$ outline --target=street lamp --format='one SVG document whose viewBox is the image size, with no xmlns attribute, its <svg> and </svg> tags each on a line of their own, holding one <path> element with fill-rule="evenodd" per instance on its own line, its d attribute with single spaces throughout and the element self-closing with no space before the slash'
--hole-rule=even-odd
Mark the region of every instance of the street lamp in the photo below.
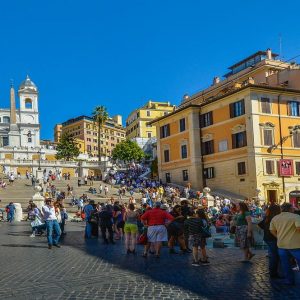
<svg viewBox="0 0 300 300">
<path fill-rule="evenodd" d="M 41 152 L 40 149 L 37 153 L 39 154 L 38 166 L 38 170 L 41 170 Z"/>
</svg>

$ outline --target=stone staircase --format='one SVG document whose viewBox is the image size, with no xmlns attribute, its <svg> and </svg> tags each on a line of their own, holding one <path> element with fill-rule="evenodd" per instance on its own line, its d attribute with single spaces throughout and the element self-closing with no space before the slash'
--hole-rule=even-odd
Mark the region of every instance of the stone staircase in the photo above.
<svg viewBox="0 0 300 300">
<path fill-rule="evenodd" d="M 35 193 L 34 189 L 31 184 L 31 180 L 23 179 L 16 179 L 13 185 L 9 185 L 4 189 L 0 188 L 0 208 L 4 208 L 8 204 L 12 202 L 21 204 L 23 211 L 27 208 L 29 201 Z M 69 180 L 55 180 L 52 184 L 56 185 L 57 190 L 67 192 L 67 184 L 73 187 L 73 195 L 79 198 L 83 194 L 87 194 L 89 198 L 95 200 L 95 202 L 104 202 L 112 196 L 117 200 L 117 188 L 109 186 L 109 192 L 107 197 L 105 197 L 103 192 L 101 196 L 99 193 L 99 187 L 101 183 L 103 187 L 107 184 L 100 181 L 94 181 L 93 186 L 97 190 L 97 194 L 92 194 L 88 192 L 90 185 L 78 187 L 78 178 L 73 177 Z M 77 212 L 77 206 L 73 207 L 70 205 L 72 197 L 70 196 L 65 198 L 64 202 L 68 212 Z M 127 192 L 127 196 L 122 200 L 127 201 L 130 195 Z M 140 198 L 140 194 L 136 194 L 133 196 Z M 5 180 L 7 183 L 9 181 Z"/>
</svg>

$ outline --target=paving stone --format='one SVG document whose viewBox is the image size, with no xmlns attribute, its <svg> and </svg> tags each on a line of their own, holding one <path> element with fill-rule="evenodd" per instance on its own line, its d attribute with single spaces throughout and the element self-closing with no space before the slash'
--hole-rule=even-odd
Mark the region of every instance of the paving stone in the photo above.
<svg viewBox="0 0 300 300">
<path fill-rule="evenodd" d="M 146 259 L 141 257 L 143 247 L 138 247 L 138 256 L 126 255 L 121 240 L 115 245 L 104 246 L 101 239 L 89 241 L 83 239 L 83 225 L 75 223 L 68 223 L 66 228 L 68 233 L 62 241 L 62 249 L 47 250 L 46 237 L 29 238 L 29 223 L 23 222 L 19 224 L 0 223 L 0 299 L 70 299 L 133 299 L 181 299 L 210 299 L 234 299 L 300 299 L 299 272 L 297 278 L 297 286 L 292 288 L 286 287 L 277 282 L 270 281 L 267 270 L 266 251 L 259 250 L 252 262 L 246 265 L 237 261 L 243 256 L 239 249 L 208 249 L 211 266 L 191 267 L 192 255 L 169 255 L 167 249 L 163 249 L 162 257 L 158 260 L 151 256 Z"/>
</svg>

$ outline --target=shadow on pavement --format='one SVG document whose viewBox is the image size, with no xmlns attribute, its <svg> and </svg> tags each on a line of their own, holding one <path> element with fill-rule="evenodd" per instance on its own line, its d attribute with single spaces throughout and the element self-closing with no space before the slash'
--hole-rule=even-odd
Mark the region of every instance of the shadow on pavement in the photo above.
<svg viewBox="0 0 300 300">
<path fill-rule="evenodd" d="M 101 238 L 89 240 L 84 240 L 82 231 L 73 231 L 68 233 L 62 241 L 62 245 L 74 247 L 90 255 L 95 256 L 113 265 L 118 268 L 131 272 L 136 276 L 145 276 L 160 283 L 172 285 L 197 294 L 207 298 L 204 299 L 217 299 L 216 295 L 223 299 L 234 298 L 238 296 L 234 291 L 238 291 L 239 296 L 238 298 L 246 296 L 252 290 L 257 290 L 257 285 L 263 286 L 264 299 L 271 299 L 276 294 L 276 289 L 269 279 L 266 263 L 265 252 L 257 255 L 253 262 L 247 264 L 243 264 L 237 261 L 243 255 L 236 249 L 219 249 L 209 250 L 211 265 L 195 267 L 191 266 L 192 259 L 192 255 L 172 255 L 168 253 L 168 249 L 165 247 L 162 252 L 161 258 L 158 259 L 150 256 L 146 259 L 141 257 L 143 250 L 143 246 L 138 246 L 136 255 L 126 255 L 125 252 L 123 241 L 117 241 L 115 245 L 104 245 Z M 299 288 L 299 286 L 290 289 L 293 296 L 293 291 Z M 286 287 L 280 287 L 277 291 L 282 291 Z"/>
<path fill-rule="evenodd" d="M 7 247 L 22 248 L 48 248 L 48 246 L 47 245 L 43 246 L 33 245 L 17 244 L 1 244 L 0 246 Z"/>
</svg>

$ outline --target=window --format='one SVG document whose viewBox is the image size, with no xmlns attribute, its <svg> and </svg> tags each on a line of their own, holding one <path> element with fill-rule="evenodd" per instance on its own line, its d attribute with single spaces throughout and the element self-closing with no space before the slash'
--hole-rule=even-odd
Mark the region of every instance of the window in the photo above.
<svg viewBox="0 0 300 300">
<path fill-rule="evenodd" d="M 97 139 L 93 139 L 93 142 L 96 143 L 97 141 Z"/>
<path fill-rule="evenodd" d="M 98 149 L 97 146 L 94 146 L 94 150 L 96 151 Z"/>
<path fill-rule="evenodd" d="M 92 138 L 87 138 L 87 142 L 88 140 L 90 143 L 91 139 Z"/>
<path fill-rule="evenodd" d="M 271 106 L 270 99 L 268 98 L 261 98 L 261 111 L 262 113 L 271 114 Z"/>
<path fill-rule="evenodd" d="M 25 108 L 28 109 L 32 109 L 32 100 L 30 98 L 26 98 L 28 99 L 25 99 Z"/>
<path fill-rule="evenodd" d="M 204 168 L 204 176 L 207 180 L 208 179 L 214 178 L 214 167 L 209 167 L 211 168 Z"/>
<path fill-rule="evenodd" d="M 166 183 L 171 183 L 171 178 L 170 173 L 167 173 L 165 174 L 166 178 Z"/>
<path fill-rule="evenodd" d="M 147 137 L 150 138 L 151 138 L 151 134 L 152 136 L 151 132 L 147 132 Z"/>
<path fill-rule="evenodd" d="M 2 139 L 3 143 L 3 146 L 8 146 L 9 144 L 9 138 L 6 136 L 5 135 Z"/>
<path fill-rule="evenodd" d="M 300 133 L 296 132 L 293 132 L 293 146 L 296 148 L 300 148 Z"/>
<path fill-rule="evenodd" d="M 219 150 L 218 148 L 219 152 L 227 151 L 228 149 L 228 144 L 227 140 L 223 140 L 219 142 Z"/>
<path fill-rule="evenodd" d="M 295 164 L 295 171 L 296 175 L 300 175 L 300 161 L 296 161 Z"/>
<path fill-rule="evenodd" d="M 161 127 L 160 128 L 160 137 L 163 138 L 170 136 L 170 124 L 166 124 L 168 125 L 165 125 Z"/>
<path fill-rule="evenodd" d="M 150 117 L 151 116 L 151 112 L 149 111 L 147 111 L 147 117 Z"/>
<path fill-rule="evenodd" d="M 7 123 L 5 124 L 10 123 L 10 117 L 6 116 L 4 116 L 3 119 L 3 123 Z"/>
<path fill-rule="evenodd" d="M 188 170 L 183 170 L 182 173 L 183 177 L 183 181 L 188 181 Z"/>
<path fill-rule="evenodd" d="M 169 150 L 164 150 L 164 162 L 169 162 L 170 160 Z"/>
<path fill-rule="evenodd" d="M 300 116 L 299 106 L 299 102 L 295 101 L 290 101 L 288 104 L 288 115 L 291 116 Z"/>
<path fill-rule="evenodd" d="M 181 119 L 179 121 L 180 132 L 185 131 L 186 127 L 185 120 L 185 118 Z"/>
<path fill-rule="evenodd" d="M 265 163 L 265 173 L 269 175 L 271 175 L 275 174 L 275 165 L 274 160 L 266 160 Z"/>
<path fill-rule="evenodd" d="M 152 126 L 153 125 L 147 124 L 146 127 L 151 128 Z"/>
<path fill-rule="evenodd" d="M 239 162 L 238 164 L 237 162 L 238 174 L 238 175 L 242 175 L 246 174 L 246 163 L 244 162 Z"/>
<path fill-rule="evenodd" d="M 270 129 L 264 128 L 263 131 L 264 145 L 267 146 L 272 146 L 274 144 L 273 139 L 273 129 Z"/>
<path fill-rule="evenodd" d="M 91 131 L 87 131 L 86 133 L 90 135 L 91 135 Z"/>
<path fill-rule="evenodd" d="M 247 146 L 247 142 L 246 131 L 242 132 L 241 132 L 234 134 L 232 134 L 232 147 L 233 149 L 237 148 L 241 148 L 242 147 Z"/>
<path fill-rule="evenodd" d="M 200 115 L 200 126 L 201 128 L 209 126 L 213 124 L 213 112 L 210 112 Z"/>
<path fill-rule="evenodd" d="M 240 116 L 246 113 L 245 112 L 244 100 L 241 100 L 230 104 L 230 118 L 232 118 Z"/>
<path fill-rule="evenodd" d="M 32 135 L 31 131 L 28 131 L 27 135 L 28 143 L 31 143 L 32 141 Z"/>
<path fill-rule="evenodd" d="M 205 155 L 206 155 L 214 153 L 214 141 L 212 140 L 204 142 L 202 144 L 202 154 Z"/>
<path fill-rule="evenodd" d="M 182 145 L 181 148 L 181 158 L 183 159 L 187 158 L 187 145 Z"/>
<path fill-rule="evenodd" d="M 91 152 L 91 145 L 87 145 L 87 151 L 90 152 Z"/>
</svg>

